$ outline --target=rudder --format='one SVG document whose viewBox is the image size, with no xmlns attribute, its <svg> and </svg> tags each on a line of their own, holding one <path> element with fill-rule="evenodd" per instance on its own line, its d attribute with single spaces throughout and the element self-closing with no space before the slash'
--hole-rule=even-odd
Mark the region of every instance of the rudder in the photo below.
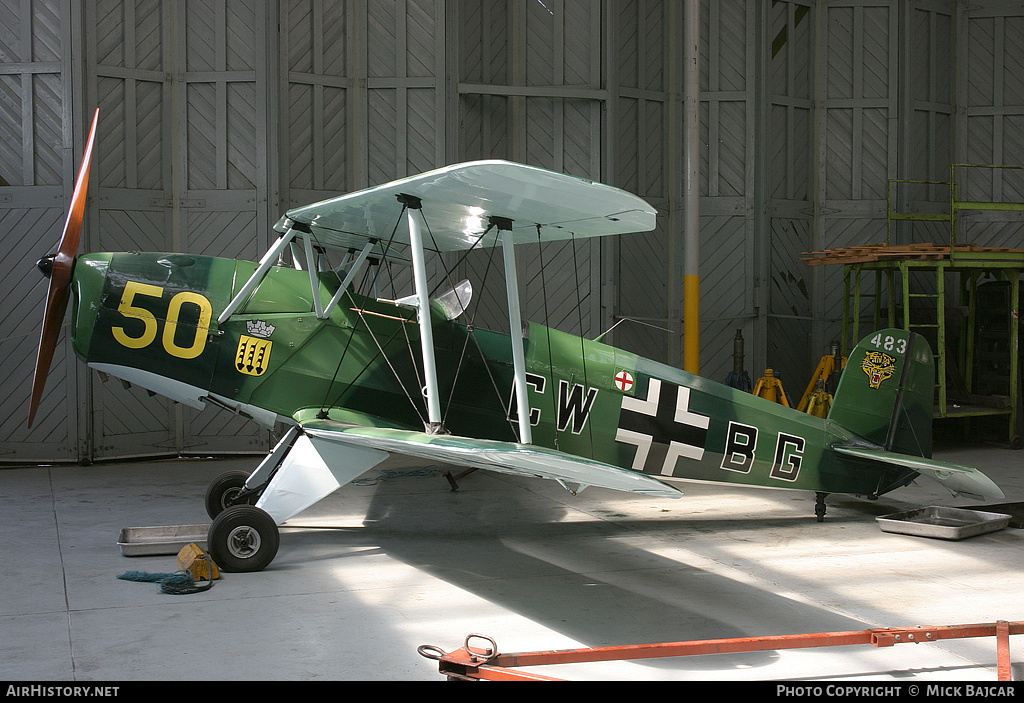
<svg viewBox="0 0 1024 703">
<path fill-rule="evenodd" d="M 873 332 L 862 339 L 851 353 L 838 385 L 828 418 L 885 450 L 915 456 L 932 457 L 932 415 L 935 375 L 933 355 L 929 344 L 920 334 L 891 328 Z"/>
</svg>

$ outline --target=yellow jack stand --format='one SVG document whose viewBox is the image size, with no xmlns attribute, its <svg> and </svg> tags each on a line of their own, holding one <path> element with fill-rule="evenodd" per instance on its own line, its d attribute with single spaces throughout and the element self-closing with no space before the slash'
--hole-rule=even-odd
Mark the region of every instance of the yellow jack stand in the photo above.
<svg viewBox="0 0 1024 703">
<path fill-rule="evenodd" d="M 824 385 L 833 373 L 838 373 L 846 366 L 847 358 L 839 354 L 837 342 L 832 342 L 832 354 L 822 356 L 816 369 L 811 378 L 797 407 L 798 410 L 821 417 L 826 415 L 817 415 L 822 401 L 820 396 L 817 401 L 818 408 L 815 413 L 810 413 L 811 397 L 820 391 L 828 396 L 829 406 L 833 397 L 825 391 Z M 827 416 L 827 407 L 824 412 Z M 819 389 L 818 383 L 822 384 Z"/>
<path fill-rule="evenodd" d="M 772 369 L 768 367 L 765 371 L 763 376 L 757 380 L 752 391 L 753 395 L 790 407 L 787 397 L 782 385 L 781 380 L 776 377 Z"/>
<path fill-rule="evenodd" d="M 815 389 L 801 400 L 801 405 L 798 409 L 810 415 L 821 418 L 827 418 L 834 397 L 824 389 L 824 381 L 818 378 L 815 383 Z"/>
</svg>

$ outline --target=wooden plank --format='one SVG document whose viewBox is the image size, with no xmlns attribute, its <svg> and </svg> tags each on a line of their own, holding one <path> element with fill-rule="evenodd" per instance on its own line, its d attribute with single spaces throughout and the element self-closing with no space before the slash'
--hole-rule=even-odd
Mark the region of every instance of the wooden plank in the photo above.
<svg viewBox="0 0 1024 703">
<path fill-rule="evenodd" d="M 1016 249 L 1004 247 L 980 247 L 972 243 L 953 246 L 924 243 L 894 246 L 883 244 L 857 245 L 817 251 L 803 252 L 800 258 L 807 265 L 846 264 L 872 262 L 894 259 L 923 260 L 942 260 L 950 258 L 951 254 L 962 255 L 1012 254 L 1024 254 L 1024 249 Z"/>
</svg>

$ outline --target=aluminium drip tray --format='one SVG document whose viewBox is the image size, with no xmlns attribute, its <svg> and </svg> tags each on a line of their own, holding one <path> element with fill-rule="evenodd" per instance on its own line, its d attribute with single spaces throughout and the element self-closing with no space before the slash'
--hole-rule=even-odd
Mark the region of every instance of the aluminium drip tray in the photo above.
<svg viewBox="0 0 1024 703">
<path fill-rule="evenodd" d="M 206 550 L 209 524 L 139 527 L 122 529 L 118 539 L 118 544 L 123 556 L 174 555 L 187 545 L 193 543 Z"/>
<path fill-rule="evenodd" d="M 882 531 L 918 536 L 950 540 L 958 540 L 1003 529 L 1008 526 L 1011 516 L 1006 514 L 986 512 L 957 508 L 931 506 L 902 512 L 876 518 Z"/>
</svg>

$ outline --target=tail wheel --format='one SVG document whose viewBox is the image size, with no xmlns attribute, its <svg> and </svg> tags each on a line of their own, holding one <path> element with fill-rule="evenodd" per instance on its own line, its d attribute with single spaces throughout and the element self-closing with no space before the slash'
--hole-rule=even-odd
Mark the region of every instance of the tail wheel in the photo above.
<svg viewBox="0 0 1024 703">
<path fill-rule="evenodd" d="M 235 470 L 226 472 L 218 476 L 208 487 L 205 498 L 205 505 L 208 516 L 212 519 L 216 517 L 226 509 L 236 504 L 235 500 L 244 489 L 249 474 L 241 470 Z M 252 504 L 249 500 L 245 504 Z"/>
<path fill-rule="evenodd" d="M 279 531 L 273 519 L 264 510 L 248 505 L 236 505 L 225 509 L 216 517 L 210 527 L 208 535 L 208 549 L 215 563 L 225 572 L 251 572 L 260 571 L 270 564 L 276 555 L 279 545 Z"/>
</svg>

